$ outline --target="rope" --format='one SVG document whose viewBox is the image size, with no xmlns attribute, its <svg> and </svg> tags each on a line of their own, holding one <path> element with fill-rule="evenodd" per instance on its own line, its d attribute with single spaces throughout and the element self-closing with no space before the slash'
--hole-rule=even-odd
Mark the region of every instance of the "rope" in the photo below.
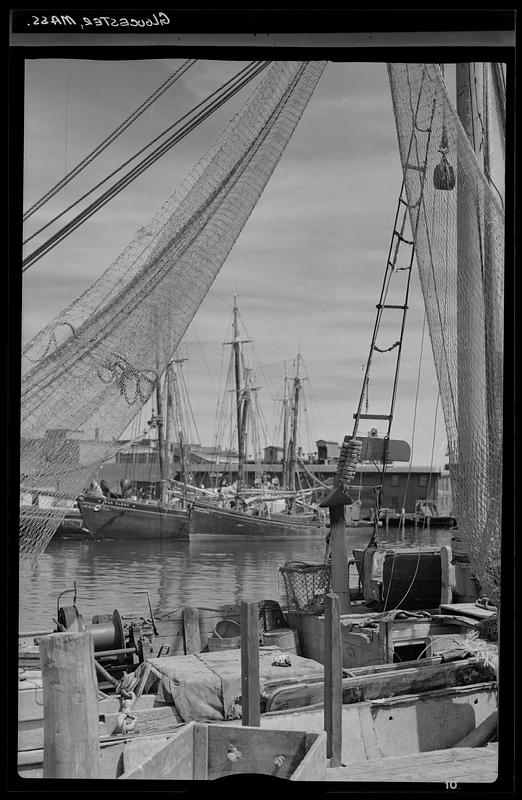
<svg viewBox="0 0 522 800">
<path fill-rule="evenodd" d="M 268 62 L 261 62 L 260 66 L 246 68 L 239 73 L 234 78 L 237 82 L 194 119 L 183 126 L 178 133 L 173 135 L 140 162 L 55 234 L 40 246 L 35 249 L 22 263 L 22 269 L 25 271 L 81 225 L 109 201 L 138 177 L 176 144 L 188 135 L 209 116 L 261 72 L 267 66 Z M 108 176 L 22 243 L 25 244 L 52 224 L 137 157 L 166 133 L 165 131 L 121 165 Z M 229 81 L 191 111 L 166 130 L 170 130 L 177 125 L 191 113 L 233 81 Z M 250 74 L 246 74 L 241 80 L 237 81 L 238 76 L 246 72 L 250 69 Z"/>
<path fill-rule="evenodd" d="M 70 171 L 26 211 L 23 217 L 24 222 L 37 210 L 66 185 L 89 164 L 135 121 L 157 99 L 192 66 L 196 63 L 196 59 L 189 59 L 174 73 L 128 117 L 105 139 Z"/>
</svg>

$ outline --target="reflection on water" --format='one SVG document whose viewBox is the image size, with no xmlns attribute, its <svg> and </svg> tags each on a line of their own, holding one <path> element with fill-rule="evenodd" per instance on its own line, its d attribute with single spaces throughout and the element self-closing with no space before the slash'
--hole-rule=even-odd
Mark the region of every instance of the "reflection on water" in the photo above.
<svg viewBox="0 0 522 800">
<path fill-rule="evenodd" d="M 124 615 L 148 616 L 148 603 L 143 590 L 148 590 L 153 611 L 158 617 L 185 604 L 213 608 L 246 600 L 277 599 L 286 607 L 284 583 L 277 570 L 286 562 L 296 560 L 311 563 L 323 563 L 325 544 L 322 537 L 279 541 L 256 542 L 245 539 L 197 542 L 147 541 L 52 541 L 42 556 L 31 578 L 20 593 L 19 631 L 53 628 L 58 594 L 77 585 L 77 607 L 87 622 L 94 614 L 111 613 L 116 608 Z M 396 529 L 380 530 L 381 542 L 402 547 L 437 546 L 450 543 L 452 532 L 442 529 L 418 531 L 414 528 L 408 528 L 401 532 Z M 367 546 L 371 535 L 371 527 L 347 529 L 348 551 Z M 62 597 L 60 605 L 72 605 L 73 593 Z M 357 575 L 351 572 L 351 585 L 357 586 Z"/>
</svg>

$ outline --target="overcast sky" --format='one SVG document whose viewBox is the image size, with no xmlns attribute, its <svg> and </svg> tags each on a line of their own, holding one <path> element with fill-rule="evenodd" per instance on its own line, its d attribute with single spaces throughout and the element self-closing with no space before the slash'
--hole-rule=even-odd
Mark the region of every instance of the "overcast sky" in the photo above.
<svg viewBox="0 0 522 800">
<path fill-rule="evenodd" d="M 368 353 L 402 178 L 387 70 L 385 63 L 329 63 L 272 178 L 191 325 L 181 347 L 198 437 L 202 444 L 213 444 L 221 369 L 229 355 L 222 343 L 229 340 L 233 293 L 237 293 L 241 319 L 254 348 L 247 356 L 255 373 L 269 440 L 274 439 L 280 411 L 284 371 L 292 376 L 298 349 L 304 364 L 307 425 L 301 428 L 301 444 L 307 453 L 318 439 L 341 441 L 352 429 Z M 181 60 L 109 61 L 40 59 L 26 61 L 24 210 L 33 203 L 131 114 L 181 64 Z M 138 227 L 147 222 L 188 173 L 254 86 L 250 85 L 51 252 L 25 272 L 23 287 L 23 339 L 25 343 L 82 291 L 118 256 Z M 392 438 L 407 440 L 413 447 L 413 464 L 430 464 L 432 456 L 436 466 L 444 463 L 445 435 L 440 404 L 435 431 L 435 415 L 438 390 L 427 329 L 420 363 L 424 308 L 416 270 L 412 281 Z M 247 62 L 199 61 L 83 174 L 29 219 L 24 235 L 32 233 L 239 70 Z M 392 379 L 376 365 L 369 387 L 370 412 L 388 413 Z M 380 345 L 386 348 L 397 339 L 398 328 L 383 329 Z M 27 246 L 26 254 L 56 229 L 52 228 Z M 413 442 L 413 420 L 417 391 L 417 417 Z M 361 433 L 372 426 L 363 421 Z"/>
</svg>

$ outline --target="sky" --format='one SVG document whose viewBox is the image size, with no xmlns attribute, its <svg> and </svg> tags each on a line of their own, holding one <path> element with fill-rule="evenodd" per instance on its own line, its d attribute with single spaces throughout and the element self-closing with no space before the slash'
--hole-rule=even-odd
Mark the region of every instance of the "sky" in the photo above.
<svg viewBox="0 0 522 800">
<path fill-rule="evenodd" d="M 312 452 L 318 439 L 340 442 L 353 428 L 353 416 L 358 404 L 402 178 L 391 96 L 385 63 L 329 62 L 271 179 L 183 339 L 180 349 L 195 423 L 193 436 L 203 445 L 214 445 L 223 369 L 228 361 L 233 296 L 236 295 L 244 333 L 253 342 L 245 347 L 245 358 L 254 371 L 268 444 L 276 444 L 285 371 L 292 378 L 298 351 L 302 358 L 304 413 L 300 442 L 304 452 Z M 183 63 L 179 59 L 106 61 L 50 58 L 26 60 L 24 151 L 24 211 L 115 129 L 130 114 Z M 188 173 L 256 85 L 252 83 L 89 220 L 23 274 L 22 337 L 25 343 L 103 272 Z M 413 465 L 444 464 L 446 439 L 428 331 L 423 328 L 424 308 L 416 266 L 411 286 L 392 436 L 411 444 Z M 29 236 L 238 71 L 247 61 L 199 61 L 91 166 L 28 220 L 23 237 Z M 376 363 L 369 382 L 369 411 L 388 414 L 392 374 Z M 383 329 L 380 345 L 385 348 L 397 339 L 397 328 Z M 26 246 L 25 255 L 57 228 L 51 226 Z M 376 424 L 362 421 L 360 434 Z"/>
</svg>

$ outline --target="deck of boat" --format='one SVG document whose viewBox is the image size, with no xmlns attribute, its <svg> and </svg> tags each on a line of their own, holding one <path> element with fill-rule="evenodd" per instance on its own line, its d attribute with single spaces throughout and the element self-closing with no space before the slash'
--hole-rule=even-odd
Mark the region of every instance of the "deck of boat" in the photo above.
<svg viewBox="0 0 522 800">
<path fill-rule="evenodd" d="M 406 782 L 467 783 L 492 783 L 498 778 L 498 743 L 491 743 L 484 747 L 460 747 L 384 758 L 327 769 L 326 780 L 340 782 L 387 782 L 402 783 Z"/>
</svg>

